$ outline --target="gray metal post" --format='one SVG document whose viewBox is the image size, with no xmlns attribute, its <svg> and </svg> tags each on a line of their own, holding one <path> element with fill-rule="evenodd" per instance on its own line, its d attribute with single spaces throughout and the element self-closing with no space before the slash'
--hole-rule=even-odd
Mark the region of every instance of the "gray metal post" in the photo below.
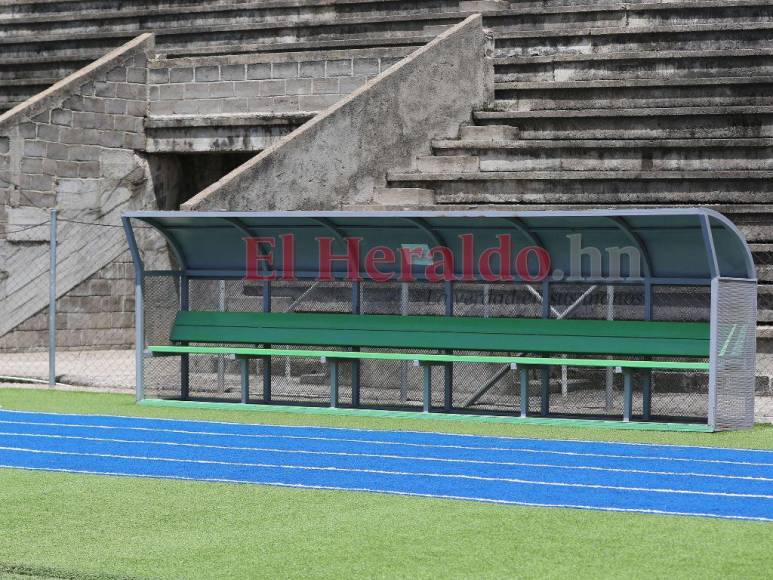
<svg viewBox="0 0 773 580">
<path fill-rule="evenodd" d="M 523 419 L 528 416 L 529 397 L 528 389 L 529 385 L 528 367 L 524 365 L 519 365 L 518 368 L 519 372 L 520 392 L 520 415 Z"/>
<path fill-rule="evenodd" d="M 605 409 L 606 413 L 610 413 L 613 406 L 614 398 L 614 374 L 612 368 L 606 368 L 605 387 Z M 615 291 L 612 285 L 606 285 L 607 301 L 607 307 L 606 320 L 610 321 L 614 319 L 614 297 Z"/>
<path fill-rule="evenodd" d="M 550 365 L 541 365 L 541 416 L 549 416 L 550 392 Z"/>
<path fill-rule="evenodd" d="M 334 359 L 329 360 L 330 376 L 330 408 L 338 408 L 339 379 L 339 370 L 338 361 Z"/>
<path fill-rule="evenodd" d="M 54 387 L 56 383 L 56 308 L 57 286 L 56 282 L 57 274 L 57 209 L 50 209 L 50 258 L 49 281 L 49 318 L 48 322 L 49 346 L 48 352 L 49 364 L 49 387 Z"/>
<path fill-rule="evenodd" d="M 453 363 L 448 362 L 444 367 L 444 411 L 451 412 L 453 405 Z M 454 316 L 454 291 L 453 282 L 449 281 L 445 283 L 445 316 Z M 454 351 L 444 351 L 448 354 L 452 354 Z"/>
<path fill-rule="evenodd" d="M 711 280 L 710 313 L 710 350 L 708 396 L 707 423 L 715 431 L 718 423 L 716 415 L 717 407 L 717 386 L 718 370 L 717 366 L 719 335 L 718 319 L 719 313 L 719 280 L 715 278 Z"/>
<path fill-rule="evenodd" d="M 651 416 L 652 387 L 653 379 L 653 373 L 652 369 L 646 369 L 643 374 L 642 381 L 642 416 L 644 420 L 650 420 Z M 649 281 L 645 283 L 644 290 L 645 294 L 644 319 L 650 322 L 653 318 L 653 286 Z"/>
<path fill-rule="evenodd" d="M 652 373 L 651 369 L 646 369 L 643 374 L 642 379 L 642 418 L 647 421 L 651 419 L 652 384 Z"/>
<path fill-rule="evenodd" d="M 218 392 L 225 392 L 225 355 L 217 355 L 217 376 Z M 223 313 L 226 309 L 226 288 L 224 280 L 218 280 L 218 310 Z"/>
<path fill-rule="evenodd" d="M 431 410 L 431 394 L 432 372 L 432 366 L 429 364 L 425 364 L 423 367 L 424 374 L 423 391 L 423 411 L 428 414 Z"/>
<path fill-rule="evenodd" d="M 180 358 L 180 373 L 181 399 L 186 401 L 189 397 L 190 389 L 190 354 L 182 354 Z M 183 312 L 189 310 L 190 294 L 190 286 L 188 277 L 184 275 L 180 277 L 180 308 Z"/>
<path fill-rule="evenodd" d="M 632 369 L 627 368 L 623 368 L 624 384 L 624 400 L 623 421 L 628 422 L 631 420 L 633 400 Z"/>
<path fill-rule="evenodd" d="M 351 364 L 351 380 L 352 390 L 351 394 L 353 407 L 359 407 L 360 403 L 361 378 L 360 365 L 360 360 L 354 359 Z M 360 283 L 356 281 L 352 283 L 352 314 L 361 314 L 361 290 Z M 354 347 L 352 351 L 360 351 L 359 347 Z"/>
<path fill-rule="evenodd" d="M 269 403 L 271 400 L 271 385 L 272 379 L 271 370 L 272 360 L 270 356 L 262 357 L 263 385 L 263 399 L 264 403 Z M 272 298 L 271 293 L 272 289 L 271 282 L 267 280 L 263 285 L 263 311 L 267 313 L 271 311 L 271 304 Z M 271 348 L 271 344 L 265 344 L 264 348 Z"/>
<path fill-rule="evenodd" d="M 135 365 L 136 401 L 142 401 L 145 395 L 144 390 L 144 297 L 143 293 L 144 277 L 144 268 L 138 248 L 135 236 L 128 218 L 124 217 L 122 221 L 134 264 L 135 274 Z"/>
<path fill-rule="evenodd" d="M 405 404 L 407 402 L 408 390 L 408 363 L 406 361 L 400 363 L 400 400 L 401 404 Z M 407 283 L 401 281 L 400 288 L 400 316 L 406 316 L 409 314 L 409 288 Z"/>
<path fill-rule="evenodd" d="M 249 359 L 245 357 L 239 359 L 241 380 L 241 403 L 246 404 L 249 402 Z"/>
<path fill-rule="evenodd" d="M 541 365 L 541 416 L 549 416 L 550 400 L 550 382 L 551 366 L 547 365 Z M 550 319 L 550 284 L 548 280 L 544 280 L 542 286 L 542 319 Z"/>
</svg>

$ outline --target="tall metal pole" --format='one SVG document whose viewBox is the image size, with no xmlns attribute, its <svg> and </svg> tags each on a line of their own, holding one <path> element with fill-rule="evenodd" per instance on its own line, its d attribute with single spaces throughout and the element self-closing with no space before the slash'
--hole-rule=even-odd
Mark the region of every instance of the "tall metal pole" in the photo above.
<svg viewBox="0 0 773 580">
<path fill-rule="evenodd" d="M 56 384 L 56 300 L 57 293 L 56 288 L 56 281 L 57 275 L 56 271 L 57 261 L 57 209 L 50 209 L 50 245 L 49 292 L 49 318 L 48 322 L 49 338 L 49 347 L 48 351 L 49 363 L 49 387 L 54 387 Z"/>
</svg>

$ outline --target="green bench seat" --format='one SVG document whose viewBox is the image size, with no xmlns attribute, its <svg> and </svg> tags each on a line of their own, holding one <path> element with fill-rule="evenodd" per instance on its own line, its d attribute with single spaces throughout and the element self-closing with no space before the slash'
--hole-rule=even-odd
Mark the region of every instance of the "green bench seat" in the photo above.
<svg viewBox="0 0 773 580">
<path fill-rule="evenodd" d="M 207 354 L 233 355 L 242 360 L 275 356 L 318 357 L 331 363 L 331 405 L 337 405 L 338 361 L 370 359 L 412 361 L 425 366 L 425 410 L 429 410 L 429 392 L 432 366 L 458 362 L 507 364 L 520 367 L 522 397 L 528 384 L 528 369 L 535 366 L 554 365 L 594 367 L 619 367 L 625 375 L 626 397 L 626 418 L 630 416 L 631 392 L 631 370 L 637 369 L 708 370 L 708 363 L 702 360 L 668 361 L 645 360 L 649 357 L 692 359 L 707 359 L 709 355 L 709 323 L 491 318 L 466 317 L 369 315 L 313 313 L 201 312 L 181 311 L 176 316 L 170 337 L 171 345 L 150 345 L 147 350 L 156 355 Z M 243 364 L 243 400 L 248 390 L 247 364 Z M 471 351 L 497 354 L 458 354 L 452 351 Z M 342 349 L 364 349 L 381 349 L 377 352 Z M 561 358 L 555 355 L 571 355 L 573 358 Z M 319 347 L 312 350 L 293 347 Z M 265 345 L 283 345 L 282 349 Z"/>
</svg>

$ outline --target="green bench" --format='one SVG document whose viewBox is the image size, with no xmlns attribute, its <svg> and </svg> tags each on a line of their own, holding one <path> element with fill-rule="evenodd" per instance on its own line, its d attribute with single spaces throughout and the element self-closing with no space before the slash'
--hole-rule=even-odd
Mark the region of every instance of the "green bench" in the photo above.
<svg viewBox="0 0 773 580">
<path fill-rule="evenodd" d="M 552 365 L 613 368 L 624 374 L 624 420 L 630 420 L 632 408 L 633 372 L 640 369 L 707 371 L 710 365 L 704 360 L 661 361 L 652 358 L 707 359 L 709 355 L 709 323 L 533 319 L 420 316 L 369 315 L 313 313 L 204 312 L 179 311 L 170 335 L 171 346 L 148 345 L 149 356 L 192 355 L 232 355 L 241 362 L 242 401 L 247 402 L 249 387 L 248 361 L 253 358 L 264 359 L 264 400 L 270 400 L 270 356 L 318 357 L 331 366 L 331 406 L 338 406 L 339 363 L 366 360 L 410 361 L 424 367 L 423 403 L 425 411 L 430 412 L 432 368 L 456 363 L 492 363 L 508 365 L 519 372 L 521 401 L 528 401 L 528 370 Z M 549 392 L 543 383 L 542 410 L 547 414 Z M 645 389 L 645 419 L 648 415 L 650 390 L 648 377 Z M 454 351 L 491 352 L 498 354 L 454 354 Z M 526 416 L 528 405 L 521 404 L 521 415 Z M 431 354 L 416 352 L 426 350 L 441 351 Z M 383 349 L 379 352 L 359 351 L 363 349 Z"/>
</svg>

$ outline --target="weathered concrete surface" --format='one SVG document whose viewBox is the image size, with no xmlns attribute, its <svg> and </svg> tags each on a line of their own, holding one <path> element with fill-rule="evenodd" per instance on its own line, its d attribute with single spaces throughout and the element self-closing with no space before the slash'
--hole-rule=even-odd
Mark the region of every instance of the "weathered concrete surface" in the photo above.
<svg viewBox="0 0 773 580">
<path fill-rule="evenodd" d="M 182 207 L 187 210 L 218 209 L 222 210 L 327 209 L 336 208 L 348 203 L 371 200 L 375 186 L 384 186 L 386 170 L 397 168 L 408 169 L 418 155 L 430 153 L 431 139 L 456 136 L 460 124 L 470 120 L 472 111 L 487 104 L 492 98 L 493 79 L 481 17 L 476 14 L 444 33 L 349 96 L 197 195 Z"/>
<path fill-rule="evenodd" d="M 143 122 L 147 106 L 147 54 L 153 47 L 153 35 L 139 36 L 0 117 L 0 270 L 5 271 L 0 289 L 0 337 L 47 306 L 49 261 L 48 226 L 48 208 L 57 208 L 60 213 L 58 256 L 58 294 L 62 295 L 118 257 L 126 249 L 119 218 L 123 210 L 145 206 L 153 201 L 147 164 L 135 151 L 143 149 L 145 140 Z"/>
</svg>

